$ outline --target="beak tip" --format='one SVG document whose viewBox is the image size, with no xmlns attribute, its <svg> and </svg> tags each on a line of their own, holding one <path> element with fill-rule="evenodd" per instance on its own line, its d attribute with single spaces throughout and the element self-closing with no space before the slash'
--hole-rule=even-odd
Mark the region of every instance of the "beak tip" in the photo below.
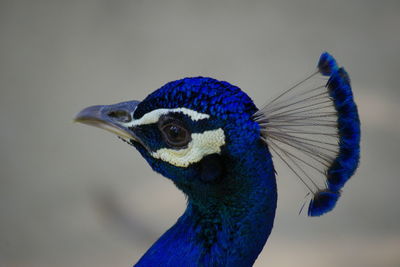
<svg viewBox="0 0 400 267">
<path fill-rule="evenodd" d="M 110 107 L 111 106 L 107 106 L 98 105 L 96 106 L 90 106 L 80 111 L 73 119 L 73 123 L 81 123 L 87 125 L 92 126 L 106 130 L 123 138 L 128 139 L 133 139 L 135 138 L 132 133 L 128 132 L 126 128 L 122 124 L 115 120 L 111 118 L 106 114 Z"/>
<path fill-rule="evenodd" d="M 91 106 L 87 107 L 82 110 L 75 116 L 74 121 L 80 122 L 89 119 L 100 119 L 102 115 L 101 116 L 101 112 L 104 106 L 98 105 L 94 106 Z"/>
</svg>

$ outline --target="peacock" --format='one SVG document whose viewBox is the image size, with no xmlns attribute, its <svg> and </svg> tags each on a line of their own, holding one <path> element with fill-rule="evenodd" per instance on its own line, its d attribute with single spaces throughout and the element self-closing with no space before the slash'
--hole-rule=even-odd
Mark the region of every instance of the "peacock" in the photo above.
<svg viewBox="0 0 400 267">
<path fill-rule="evenodd" d="M 111 132 L 130 145 L 136 148 L 154 170 L 172 181 L 187 196 L 187 208 L 175 224 L 160 237 L 139 260 L 135 266 L 252 266 L 272 231 L 277 203 L 277 187 L 273 160 L 277 159 L 287 166 L 304 185 L 308 193 L 308 216 L 320 216 L 333 209 L 341 194 L 342 188 L 357 169 L 360 153 L 360 122 L 348 74 L 329 53 L 324 52 L 320 57 L 315 71 L 282 93 L 273 98 L 264 106 L 257 108 L 251 98 L 239 88 L 227 82 L 207 77 L 191 77 L 169 82 L 149 95 L 142 101 L 129 101 L 111 105 L 98 105 L 85 108 L 76 116 L 75 121 L 101 128 Z"/>
</svg>

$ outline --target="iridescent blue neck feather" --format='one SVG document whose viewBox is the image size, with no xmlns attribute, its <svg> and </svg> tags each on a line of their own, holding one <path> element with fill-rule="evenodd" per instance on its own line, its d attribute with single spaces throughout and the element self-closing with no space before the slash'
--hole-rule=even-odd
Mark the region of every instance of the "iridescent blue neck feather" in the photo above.
<svg viewBox="0 0 400 267">
<path fill-rule="evenodd" d="M 219 182 L 219 185 L 214 184 L 193 192 L 188 184 L 176 182 L 177 186 L 188 195 L 188 202 L 187 209 L 174 226 L 167 231 L 146 253 L 135 266 L 252 266 L 258 255 L 261 251 L 272 229 L 275 214 L 277 195 L 274 171 L 269 150 L 260 140 L 254 143 L 247 153 L 243 154 L 241 159 L 226 159 L 227 167 L 224 175 Z M 213 194 L 201 192 L 212 188 Z"/>
</svg>

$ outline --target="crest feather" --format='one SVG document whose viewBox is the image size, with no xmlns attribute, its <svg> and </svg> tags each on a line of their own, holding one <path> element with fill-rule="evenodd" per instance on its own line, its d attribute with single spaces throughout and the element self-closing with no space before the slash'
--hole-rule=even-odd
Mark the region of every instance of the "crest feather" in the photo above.
<svg viewBox="0 0 400 267">
<path fill-rule="evenodd" d="M 349 76 L 345 70 L 337 65 L 336 61 L 329 53 L 325 52 L 320 56 L 316 71 L 279 95 L 255 113 L 252 118 L 261 126 L 261 138 L 269 147 L 274 155 L 281 159 L 309 190 L 313 197 L 310 202 L 308 210 L 308 216 L 319 216 L 333 209 L 340 195 L 341 189 L 354 173 L 358 165 L 360 154 L 360 123 L 356 105 L 353 99 Z"/>
</svg>

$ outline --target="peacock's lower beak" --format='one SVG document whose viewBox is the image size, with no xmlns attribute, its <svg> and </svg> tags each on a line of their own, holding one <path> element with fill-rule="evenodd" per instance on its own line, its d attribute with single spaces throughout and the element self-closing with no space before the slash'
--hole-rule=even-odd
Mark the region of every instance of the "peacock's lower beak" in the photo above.
<svg viewBox="0 0 400 267">
<path fill-rule="evenodd" d="M 102 105 L 90 106 L 85 108 L 76 115 L 74 121 L 77 122 L 97 127 L 108 131 L 117 135 L 124 139 L 131 139 L 138 140 L 132 129 L 129 129 L 127 125 L 133 120 L 133 114 L 137 106 L 141 102 L 137 101 L 129 101 L 111 105 Z"/>
</svg>

